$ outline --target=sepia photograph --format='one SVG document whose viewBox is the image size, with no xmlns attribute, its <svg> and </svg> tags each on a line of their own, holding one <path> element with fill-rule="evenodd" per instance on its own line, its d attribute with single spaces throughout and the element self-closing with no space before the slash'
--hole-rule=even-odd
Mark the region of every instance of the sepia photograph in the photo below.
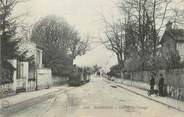
<svg viewBox="0 0 184 117">
<path fill-rule="evenodd" d="M 184 0 L 0 0 L 0 117 L 184 117 Z"/>
</svg>

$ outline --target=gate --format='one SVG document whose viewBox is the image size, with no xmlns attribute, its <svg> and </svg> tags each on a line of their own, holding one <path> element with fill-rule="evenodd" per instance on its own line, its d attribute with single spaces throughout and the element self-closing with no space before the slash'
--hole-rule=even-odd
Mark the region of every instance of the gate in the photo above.
<svg viewBox="0 0 184 117">
<path fill-rule="evenodd" d="M 16 85 L 17 83 L 16 90 L 18 91 L 22 90 L 26 90 L 26 89 L 28 82 L 28 62 L 19 62 L 18 60 L 17 67 L 17 74 Z"/>
</svg>

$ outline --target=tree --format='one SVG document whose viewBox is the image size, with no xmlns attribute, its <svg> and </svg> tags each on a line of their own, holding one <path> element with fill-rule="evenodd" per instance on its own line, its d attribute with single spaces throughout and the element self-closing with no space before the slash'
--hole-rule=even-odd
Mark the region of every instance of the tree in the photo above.
<svg viewBox="0 0 184 117">
<path fill-rule="evenodd" d="M 76 57 L 76 56 L 80 55 L 84 55 L 86 52 L 87 51 L 89 50 L 89 35 L 88 37 L 87 35 L 85 40 L 81 40 L 81 38 L 78 33 L 79 32 L 74 32 L 70 34 L 70 36 L 69 45 L 68 45 L 70 53 L 72 58 L 75 59 Z"/>
<path fill-rule="evenodd" d="M 173 15 L 169 17 L 170 21 L 174 22 L 173 23 L 173 27 L 176 28 L 184 28 L 184 19 L 183 21 L 184 17 L 184 9 L 174 8 L 173 7 L 172 12 Z M 184 1 L 183 2 L 184 4 Z"/>
<path fill-rule="evenodd" d="M 120 69 L 121 71 L 121 66 L 117 64 L 118 65 L 115 65 L 110 68 L 110 72 L 108 72 L 108 75 L 113 76 L 117 78 L 121 78 L 121 74 L 119 73 L 121 73 Z"/>
<path fill-rule="evenodd" d="M 106 38 L 105 40 L 101 40 L 103 44 L 104 44 L 107 49 L 115 53 L 117 58 L 118 64 L 119 65 L 121 70 L 120 71 L 122 72 L 124 65 L 124 61 L 125 61 L 123 57 L 123 54 L 125 50 L 125 44 L 124 46 L 125 40 L 125 32 L 124 34 L 125 27 L 124 23 L 120 22 L 111 23 L 104 19 L 105 25 L 105 34 Z"/>
<path fill-rule="evenodd" d="M 100 71 L 99 70 L 103 67 L 97 66 L 99 65 L 95 65 L 91 68 L 93 68 L 93 72 L 95 73 Z"/>
<path fill-rule="evenodd" d="M 22 53 L 20 53 L 18 52 L 19 44 L 22 38 L 20 38 L 17 34 L 17 29 L 18 25 L 17 21 L 19 20 L 18 17 L 14 17 L 12 14 L 13 11 L 15 6 L 16 6 L 19 1 L 20 0 L 0 0 L 0 73 L 1 83 L 5 83 L 12 82 L 13 72 L 15 69 L 8 61 L 8 59 L 17 59 L 21 60 L 30 59 L 25 57 L 26 51 Z"/>
<path fill-rule="evenodd" d="M 45 52 L 43 53 L 45 53 L 43 57 L 45 58 L 43 58 L 43 62 L 45 66 L 45 67 L 50 68 L 52 69 L 52 73 L 55 75 L 60 75 L 58 76 L 68 74 L 71 69 L 72 65 L 72 58 L 60 49 L 54 46 L 53 46 Z"/>
<path fill-rule="evenodd" d="M 81 55 L 85 53 L 87 51 L 88 43 L 87 41 L 82 41 L 81 37 L 80 37 L 78 32 L 72 26 L 68 24 L 66 20 L 60 17 L 55 16 L 51 15 L 53 16 L 47 16 L 36 23 L 33 28 L 31 36 L 31 40 L 37 44 L 37 46 L 43 50 L 43 64 L 48 67 L 52 68 L 53 71 L 57 74 L 63 71 L 64 67 L 65 64 L 66 66 L 66 63 L 70 64 L 70 67 L 73 63 L 73 58 L 74 60 L 77 55 Z"/>
<path fill-rule="evenodd" d="M 126 19 L 125 21 L 126 27 L 125 31 L 126 37 L 126 44 L 128 44 L 129 50 L 133 51 L 133 53 L 137 53 L 134 55 L 137 55 L 141 57 L 143 61 L 141 66 L 143 70 L 144 66 L 148 63 L 146 63 L 151 57 L 155 57 L 157 52 L 157 47 L 159 44 L 159 38 L 164 22 L 167 17 L 169 9 L 169 5 L 171 1 L 172 0 L 151 0 L 153 1 L 147 0 L 124 0 L 126 1 L 122 1 L 121 7 L 120 7 Z M 130 44 L 135 45 L 134 49 L 129 49 L 133 46 L 129 46 Z M 131 51 L 129 51 L 125 53 L 127 54 Z"/>
<path fill-rule="evenodd" d="M 53 74 L 60 75 L 60 73 L 64 73 L 62 72 L 64 65 L 63 63 L 67 63 L 68 60 L 66 59 L 68 38 L 70 31 L 71 31 L 69 26 L 67 22 L 64 19 L 56 17 L 57 16 L 47 16 L 36 23 L 32 29 L 31 40 L 37 44 L 37 47 L 41 48 L 43 51 L 43 64 L 47 67 L 51 68 L 53 72 Z M 73 63 L 69 64 L 72 65 L 72 64 Z"/>
<path fill-rule="evenodd" d="M 177 68 L 181 67 L 180 62 L 180 57 L 178 53 L 175 53 L 171 52 L 169 58 L 166 59 L 167 67 L 166 65 L 167 69 L 169 69 Z"/>
<path fill-rule="evenodd" d="M 9 76 L 11 74 L 12 70 L 13 70 L 10 64 L 8 64 L 7 59 L 9 59 L 13 58 L 17 56 L 16 52 L 17 48 L 18 41 L 19 40 L 15 39 L 16 29 L 16 19 L 12 18 L 11 19 L 11 14 L 13 9 L 16 4 L 17 1 L 15 0 L 0 0 L 0 28 L 1 36 L 0 34 L 1 40 L 0 38 L 1 50 L 1 69 L 2 70 L 0 74 L 2 74 L 2 79 L 7 78 L 7 79 L 11 79 L 11 77 L 6 77 Z M 4 72 L 7 72 L 5 75 Z M 10 74 L 8 74 L 9 72 Z"/>
</svg>

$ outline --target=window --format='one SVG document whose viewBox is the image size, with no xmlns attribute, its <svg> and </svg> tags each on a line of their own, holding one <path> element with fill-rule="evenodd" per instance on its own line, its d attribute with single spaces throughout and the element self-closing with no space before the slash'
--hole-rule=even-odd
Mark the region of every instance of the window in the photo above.
<svg viewBox="0 0 184 117">
<path fill-rule="evenodd" d="M 176 50 L 177 50 L 180 57 L 183 62 L 184 58 L 184 43 L 177 43 L 176 46 Z"/>
</svg>

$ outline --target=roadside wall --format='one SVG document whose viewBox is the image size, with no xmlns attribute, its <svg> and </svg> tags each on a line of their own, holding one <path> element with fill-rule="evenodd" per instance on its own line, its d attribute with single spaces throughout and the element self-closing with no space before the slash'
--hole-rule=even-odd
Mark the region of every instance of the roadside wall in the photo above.
<svg viewBox="0 0 184 117">
<path fill-rule="evenodd" d="M 16 75 L 16 70 L 13 72 L 12 81 L 13 82 L 4 82 L 0 81 L 0 98 L 5 97 L 10 95 L 14 95 L 16 92 L 16 88 L 17 84 L 16 83 L 16 79 L 17 73 Z M 11 64 L 12 64 L 12 66 L 16 69 L 17 67 L 17 61 L 12 59 L 7 61 Z"/>
<path fill-rule="evenodd" d="M 36 81 L 34 80 L 28 80 L 27 89 L 26 91 L 34 91 L 36 88 Z"/>
<path fill-rule="evenodd" d="M 42 89 L 51 87 L 53 85 L 52 80 L 52 76 L 51 69 L 38 69 L 37 72 L 37 83 L 38 89 Z"/>
<path fill-rule="evenodd" d="M 17 92 L 15 92 L 13 83 L 8 83 L 6 84 L 1 84 L 0 87 L 0 98 L 12 95 L 13 95 Z"/>
<path fill-rule="evenodd" d="M 150 71 L 146 71 L 132 72 L 131 74 L 131 78 L 128 79 L 133 79 L 131 80 L 135 82 L 131 84 L 133 84 L 137 86 L 135 87 L 143 88 L 149 90 L 149 84 L 151 73 L 154 72 L 156 73 L 156 77 L 155 82 L 156 80 L 156 87 L 158 83 L 160 77 L 159 77 L 161 73 L 163 74 L 165 81 L 165 86 L 167 91 L 167 95 L 170 97 L 176 98 L 182 100 L 184 99 L 184 69 L 169 69 L 171 70 L 166 70 Z M 143 83 L 142 84 L 142 85 L 139 84 Z"/>
<path fill-rule="evenodd" d="M 66 84 L 68 80 L 68 77 L 64 76 L 56 76 L 54 75 L 52 79 L 53 81 L 53 85 L 56 86 Z"/>
</svg>

